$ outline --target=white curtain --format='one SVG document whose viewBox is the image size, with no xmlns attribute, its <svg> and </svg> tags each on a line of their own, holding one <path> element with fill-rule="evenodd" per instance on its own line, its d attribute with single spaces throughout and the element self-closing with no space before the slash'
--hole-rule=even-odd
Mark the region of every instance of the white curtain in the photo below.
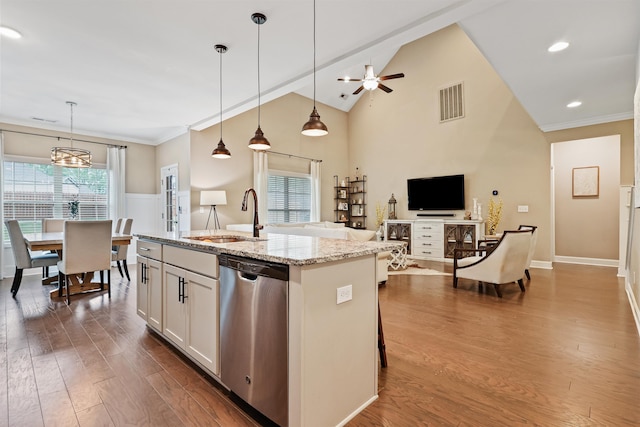
<svg viewBox="0 0 640 427">
<path fill-rule="evenodd" d="M 311 186 L 311 199 L 310 222 L 317 222 L 321 220 L 321 161 L 312 160 L 310 164 Z"/>
<path fill-rule="evenodd" d="M 267 223 L 268 215 L 268 198 L 267 194 L 268 190 L 268 155 L 263 151 L 254 151 L 253 157 L 254 165 L 254 189 L 256 192 L 258 200 L 258 212 L 260 223 L 263 225 Z"/>
<path fill-rule="evenodd" d="M 118 218 L 122 218 L 126 216 L 125 197 L 125 175 L 126 153 L 126 149 L 119 147 L 107 147 L 107 168 L 109 183 L 109 218 L 115 221 Z"/>
</svg>

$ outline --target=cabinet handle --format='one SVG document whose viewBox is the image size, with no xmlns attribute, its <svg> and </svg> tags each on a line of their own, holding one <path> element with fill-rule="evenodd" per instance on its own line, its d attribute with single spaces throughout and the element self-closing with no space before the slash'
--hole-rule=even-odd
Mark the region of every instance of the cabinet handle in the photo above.
<svg viewBox="0 0 640 427">
<path fill-rule="evenodd" d="M 141 251 L 150 251 L 151 249 L 144 247 L 139 247 L 138 249 Z"/>
<path fill-rule="evenodd" d="M 179 302 L 184 303 L 184 278 L 180 277 L 178 279 L 178 298 Z"/>
</svg>

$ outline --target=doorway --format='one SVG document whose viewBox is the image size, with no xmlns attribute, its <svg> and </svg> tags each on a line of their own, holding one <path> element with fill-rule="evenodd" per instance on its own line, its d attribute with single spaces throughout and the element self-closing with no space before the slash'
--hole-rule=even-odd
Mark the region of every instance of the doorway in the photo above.
<svg viewBox="0 0 640 427">
<path fill-rule="evenodd" d="M 620 135 L 609 136 L 553 143 L 551 147 L 553 220 L 552 257 L 553 261 L 596 265 L 617 266 L 619 257 L 620 177 Z"/>
<path fill-rule="evenodd" d="M 161 189 L 162 209 L 161 213 L 162 231 L 165 232 L 178 232 L 179 230 L 178 177 L 178 164 L 166 166 L 161 168 Z"/>
</svg>

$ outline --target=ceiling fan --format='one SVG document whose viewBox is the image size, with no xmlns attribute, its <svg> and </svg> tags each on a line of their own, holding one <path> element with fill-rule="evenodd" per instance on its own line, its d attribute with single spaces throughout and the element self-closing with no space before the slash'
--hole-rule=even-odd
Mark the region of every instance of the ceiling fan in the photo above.
<svg viewBox="0 0 640 427">
<path fill-rule="evenodd" d="M 399 78 L 403 78 L 405 73 L 400 73 L 384 76 L 375 76 L 372 65 L 365 65 L 365 73 L 363 79 L 339 78 L 338 77 L 338 81 L 343 81 L 347 82 L 352 81 L 359 81 L 363 82 L 361 86 L 355 91 L 352 93 L 355 95 L 359 93 L 364 89 L 370 90 L 371 91 L 377 88 L 381 88 L 384 92 L 389 93 L 393 90 L 381 83 L 381 81 Z"/>
</svg>

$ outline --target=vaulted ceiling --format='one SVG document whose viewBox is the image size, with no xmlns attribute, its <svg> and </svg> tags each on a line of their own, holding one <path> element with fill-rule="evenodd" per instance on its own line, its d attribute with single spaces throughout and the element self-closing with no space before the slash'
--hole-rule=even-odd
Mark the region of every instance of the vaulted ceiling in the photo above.
<svg viewBox="0 0 640 427">
<path fill-rule="evenodd" d="M 78 104 L 74 111 L 74 132 L 156 145 L 191 128 L 201 130 L 219 121 L 219 56 L 213 45 L 224 44 L 229 48 L 223 56 L 223 119 L 241 113 L 257 106 L 257 25 L 249 18 L 254 11 L 266 14 L 267 22 L 260 27 L 260 78 L 263 103 L 292 92 L 313 98 L 313 0 L 139 0 L 117 1 L 95 0 L 3 0 L 0 4 L 0 24 L 19 30 L 24 37 L 16 40 L 0 37 L 0 122 L 66 131 L 70 126 L 68 100 Z M 372 64 L 377 72 L 382 71 L 401 46 L 456 22 L 461 26 L 491 63 L 542 130 L 552 130 L 632 117 L 640 27 L 640 2 L 636 0 L 316 0 L 316 39 L 317 101 L 348 112 L 361 95 L 351 95 L 357 84 L 336 82 L 340 76 L 362 77 L 365 64 Z M 570 42 L 568 50 L 550 55 L 545 49 L 560 39 Z M 566 103 L 575 100 L 583 101 L 580 107 L 568 110 Z"/>
</svg>

